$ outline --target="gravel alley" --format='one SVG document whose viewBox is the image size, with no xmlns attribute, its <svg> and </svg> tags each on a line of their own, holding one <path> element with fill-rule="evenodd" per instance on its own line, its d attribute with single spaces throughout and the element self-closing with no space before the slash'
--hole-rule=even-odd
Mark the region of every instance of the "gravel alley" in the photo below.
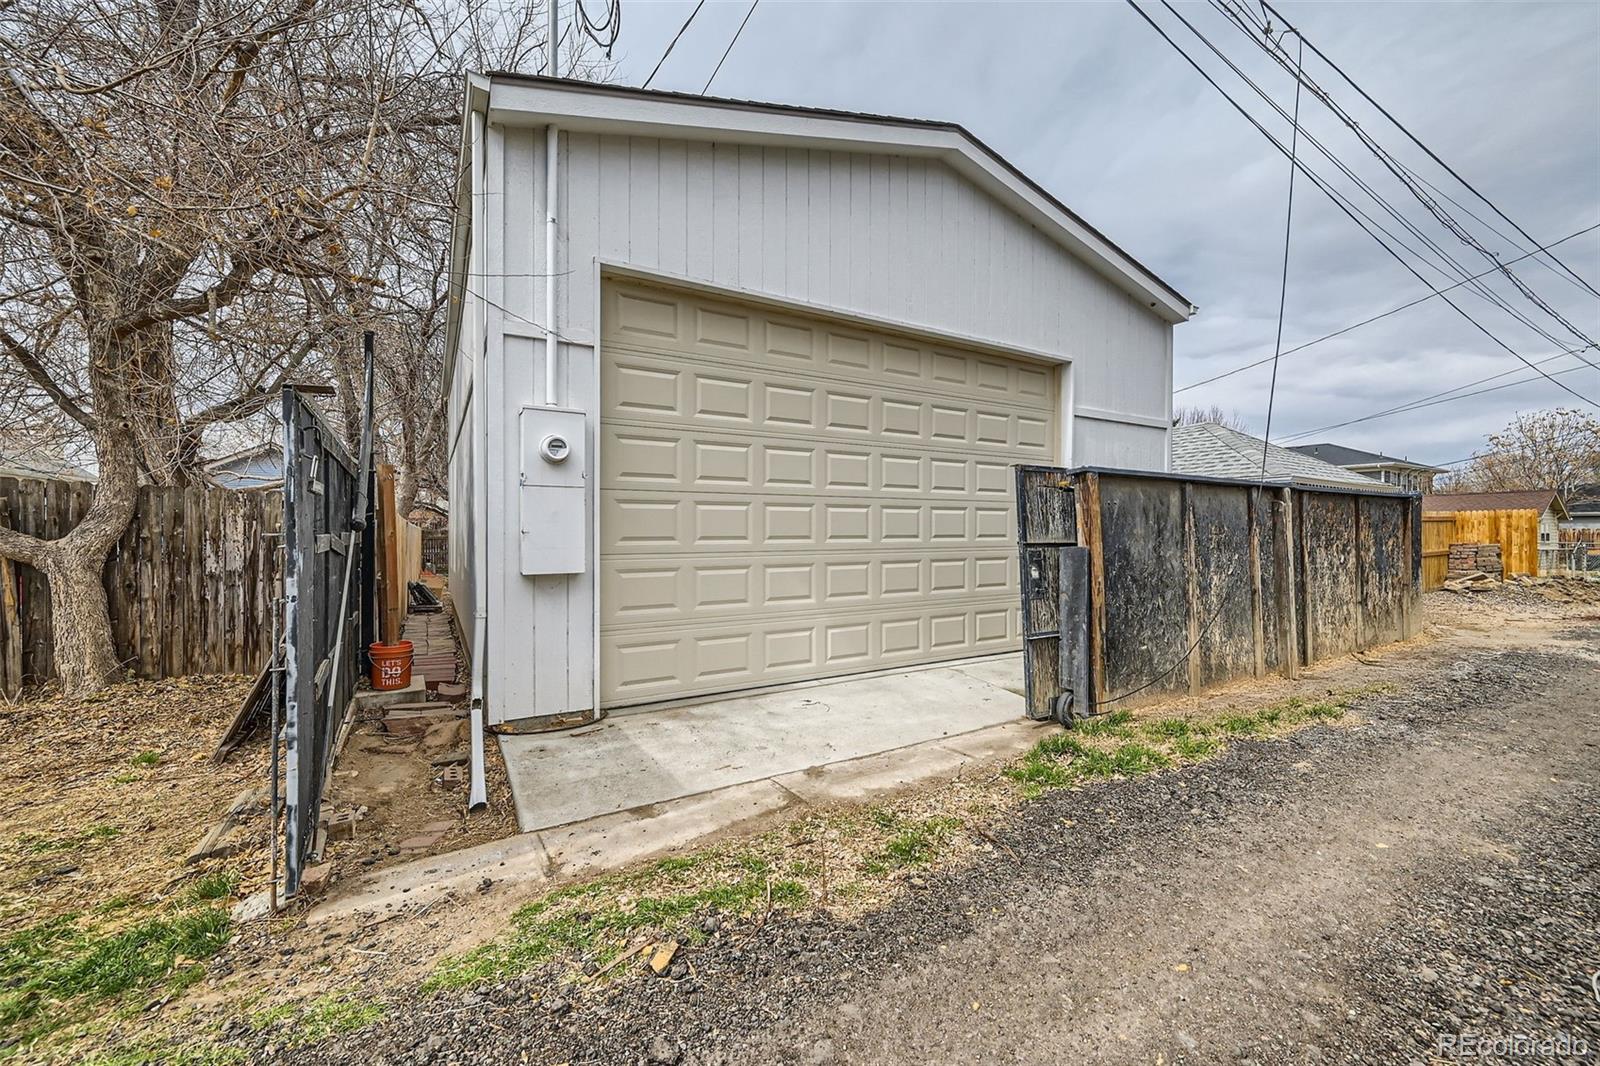
<svg viewBox="0 0 1600 1066">
<path fill-rule="evenodd" d="M 1481 621 L 1459 611 L 1441 638 L 1393 658 L 1328 667 L 1301 683 L 1309 691 L 1336 678 L 1388 681 L 1387 691 L 1357 702 L 1358 725 L 1310 728 L 1278 741 L 1233 743 L 1218 759 L 1178 770 L 1043 795 L 994 828 L 991 860 L 930 873 L 887 908 L 845 924 L 820 915 L 717 930 L 692 952 L 692 978 L 622 980 L 605 992 L 557 998 L 560 977 L 545 971 L 484 988 L 405 1001 L 379 1027 L 286 1054 L 259 1046 L 258 1058 L 321 1062 L 742 1063 L 1113 1062 L 1592 1062 L 1600 1052 L 1600 863 L 1594 847 L 1600 822 L 1600 626 L 1595 619 Z"/>
</svg>

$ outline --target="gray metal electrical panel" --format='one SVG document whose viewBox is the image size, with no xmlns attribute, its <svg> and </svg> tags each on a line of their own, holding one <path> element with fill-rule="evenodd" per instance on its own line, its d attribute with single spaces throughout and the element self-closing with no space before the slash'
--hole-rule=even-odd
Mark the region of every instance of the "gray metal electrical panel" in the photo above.
<svg viewBox="0 0 1600 1066">
<path fill-rule="evenodd" d="M 545 406 L 522 407 L 519 416 L 520 448 L 519 508 L 521 572 L 525 575 L 583 574 L 589 538 L 586 517 L 587 455 L 584 411 Z"/>
</svg>

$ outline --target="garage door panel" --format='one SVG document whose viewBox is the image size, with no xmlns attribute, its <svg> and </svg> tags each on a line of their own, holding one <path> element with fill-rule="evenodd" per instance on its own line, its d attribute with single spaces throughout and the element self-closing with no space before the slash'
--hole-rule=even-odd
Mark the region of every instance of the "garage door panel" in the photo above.
<svg viewBox="0 0 1600 1066">
<path fill-rule="evenodd" d="M 1015 648 L 1018 636 L 1011 465 L 1053 458 L 1055 388 L 1052 368 L 651 287 L 608 283 L 605 298 L 600 455 L 602 700 L 614 706 L 973 656 Z"/>
<path fill-rule="evenodd" d="M 700 361 L 804 369 L 813 377 L 862 381 L 877 389 L 887 380 L 937 391 L 1007 397 L 1049 408 L 1054 403 L 1050 368 L 1030 363 L 950 349 L 818 319 L 802 317 L 689 293 L 672 293 L 628 285 L 608 284 L 603 299 L 602 318 L 609 347 L 627 346 L 667 354 L 692 354 Z"/>
<path fill-rule="evenodd" d="M 881 439 L 966 451 L 1034 451 L 1044 458 L 1053 448 L 1048 432 L 1053 415 L 1050 409 L 1013 398 L 1007 403 L 974 402 L 978 390 L 970 389 L 966 396 L 919 395 L 880 381 L 875 391 L 863 383 L 830 383 L 766 368 L 747 368 L 739 378 L 732 369 L 697 366 L 693 357 L 622 351 L 609 354 L 601 394 L 616 418 L 641 427 L 715 429 L 844 442 Z"/>
<path fill-rule="evenodd" d="M 791 558 L 764 554 L 728 554 L 713 560 L 682 556 L 612 557 L 605 560 L 600 576 L 610 610 L 603 630 L 608 632 L 655 623 L 677 624 L 723 617 L 791 617 L 818 610 L 841 614 L 898 601 L 922 600 L 954 604 L 1008 600 L 1016 594 L 1014 556 L 1004 549 L 981 553 L 926 549 Z"/>
<path fill-rule="evenodd" d="M 907 499 L 897 503 L 861 495 L 855 497 L 709 494 L 686 500 L 670 491 L 617 490 L 602 494 L 602 555 L 644 553 L 761 550 L 773 555 L 901 547 L 913 544 L 973 550 L 1004 545 L 1015 540 L 1009 506 L 1001 500 L 988 503 Z"/>
<path fill-rule="evenodd" d="M 858 495 L 958 495 L 1008 501 L 1010 493 L 1010 463 L 1003 457 L 975 457 L 954 452 L 936 453 L 905 448 L 894 442 L 868 441 L 853 443 L 799 439 L 772 440 L 706 430 L 687 434 L 681 429 L 616 422 L 602 428 L 602 489 L 696 488 L 712 492 L 845 496 Z"/>
<path fill-rule="evenodd" d="M 911 665 L 936 659 L 1006 651 L 1017 642 L 1016 609 L 998 605 L 949 607 L 923 611 L 887 608 L 849 618 L 804 618 L 652 630 L 617 634 L 603 643 L 602 666 L 614 703 L 631 703 Z"/>
</svg>

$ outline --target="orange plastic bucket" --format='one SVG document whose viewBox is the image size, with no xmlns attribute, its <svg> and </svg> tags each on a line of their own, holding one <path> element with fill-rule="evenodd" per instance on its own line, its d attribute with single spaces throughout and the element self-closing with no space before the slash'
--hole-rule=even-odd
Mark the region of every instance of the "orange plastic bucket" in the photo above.
<svg viewBox="0 0 1600 1066">
<path fill-rule="evenodd" d="M 413 646 L 411 641 L 401 640 L 392 644 L 374 642 L 368 646 L 371 665 L 371 682 L 375 690 L 391 690 L 404 689 L 410 685 L 413 659 Z"/>
</svg>

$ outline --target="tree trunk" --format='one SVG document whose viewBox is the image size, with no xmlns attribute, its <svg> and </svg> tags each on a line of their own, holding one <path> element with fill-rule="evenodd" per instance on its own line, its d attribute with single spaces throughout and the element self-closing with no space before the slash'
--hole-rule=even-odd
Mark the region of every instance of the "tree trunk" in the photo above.
<svg viewBox="0 0 1600 1066">
<path fill-rule="evenodd" d="M 54 636 L 53 652 L 58 675 L 66 694 L 76 696 L 95 691 L 116 678 L 122 668 L 116 657 L 103 578 L 106 552 L 95 554 L 71 548 L 58 542 L 39 559 L 49 585 Z"/>
</svg>

